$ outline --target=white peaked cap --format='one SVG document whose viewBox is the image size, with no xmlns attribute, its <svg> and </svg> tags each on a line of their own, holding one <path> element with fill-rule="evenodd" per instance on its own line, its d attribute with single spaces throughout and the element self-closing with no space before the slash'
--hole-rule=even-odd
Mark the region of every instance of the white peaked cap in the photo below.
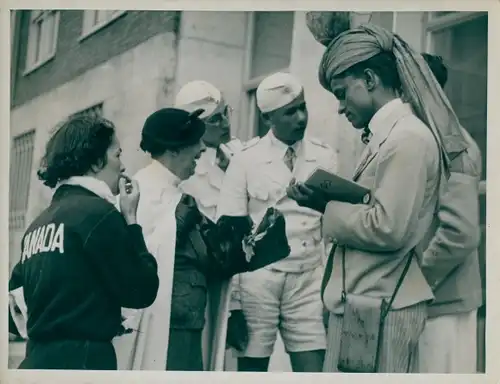
<svg viewBox="0 0 500 384">
<path fill-rule="evenodd" d="M 256 97 L 257 105 L 262 114 L 273 111 L 282 107 L 288 104 L 297 98 L 303 92 L 303 85 L 294 77 L 287 73 L 278 72 L 265 78 L 259 85 L 256 92 Z"/>
<path fill-rule="evenodd" d="M 200 108 L 205 110 L 202 115 L 198 116 L 202 119 L 211 115 L 223 101 L 223 97 L 221 91 L 211 84 L 205 81 L 197 80 L 188 83 L 181 88 L 176 97 L 175 102 L 175 108 L 177 108 L 192 112 Z"/>
</svg>

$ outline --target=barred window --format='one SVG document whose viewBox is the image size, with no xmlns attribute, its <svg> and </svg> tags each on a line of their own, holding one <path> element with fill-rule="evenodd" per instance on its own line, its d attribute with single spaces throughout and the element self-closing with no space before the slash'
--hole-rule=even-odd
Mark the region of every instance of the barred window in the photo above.
<svg viewBox="0 0 500 384">
<path fill-rule="evenodd" d="M 100 103 L 95 105 L 75 113 L 70 117 L 82 116 L 103 117 L 103 105 L 104 104 Z"/>
<path fill-rule="evenodd" d="M 28 205 L 29 189 L 33 163 L 33 158 L 35 131 L 33 130 L 16 137 L 13 139 L 11 151 L 9 183 L 10 188 L 9 192 L 9 231 L 23 231 L 25 226 L 25 217 Z"/>
</svg>

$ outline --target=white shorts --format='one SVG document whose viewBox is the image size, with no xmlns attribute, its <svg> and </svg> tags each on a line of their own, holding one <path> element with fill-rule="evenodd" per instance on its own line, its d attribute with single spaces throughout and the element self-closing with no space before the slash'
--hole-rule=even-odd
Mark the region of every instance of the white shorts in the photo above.
<svg viewBox="0 0 500 384">
<path fill-rule="evenodd" d="M 242 355 L 246 357 L 263 358 L 272 355 L 277 336 L 277 332 L 279 328 L 286 352 L 301 352 L 326 349 L 326 334 L 323 321 L 323 306 L 320 295 L 324 267 L 320 266 L 314 270 L 297 273 L 289 273 L 266 269 L 245 273 L 240 276 L 240 285 L 241 305 L 247 321 L 249 330 L 249 343 L 247 349 Z"/>
</svg>

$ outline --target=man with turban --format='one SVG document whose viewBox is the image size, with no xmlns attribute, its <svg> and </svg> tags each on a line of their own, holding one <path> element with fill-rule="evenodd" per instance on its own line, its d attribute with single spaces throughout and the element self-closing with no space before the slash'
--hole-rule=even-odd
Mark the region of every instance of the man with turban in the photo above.
<svg viewBox="0 0 500 384">
<path fill-rule="evenodd" d="M 327 264 L 323 280 L 322 299 L 330 314 L 324 371 L 405 373 L 411 369 L 427 316 L 427 303 L 435 297 L 419 266 L 417 253 L 421 242 L 430 229 L 440 194 L 445 190 L 451 160 L 467 148 L 457 119 L 446 97 L 420 54 L 415 52 L 399 37 L 378 26 L 367 24 L 343 32 L 328 43 L 319 67 L 319 80 L 324 88 L 335 95 L 339 102 L 338 112 L 345 115 L 355 129 L 368 129 L 372 135 L 354 172 L 353 180 L 371 190 L 371 200 L 366 204 L 352 204 L 329 200 L 320 193 L 298 184 L 289 192 L 301 205 L 318 207 L 323 213 L 323 235 L 334 242 Z M 398 96 L 401 91 L 408 103 L 403 102 Z"/>
<path fill-rule="evenodd" d="M 140 170 L 135 176 L 141 192 L 141 201 L 138 206 L 137 221 L 142 225 L 147 246 L 157 260 L 160 286 L 156 300 L 147 310 L 129 313 L 124 327 L 134 331 L 118 338 L 115 343 L 120 369 L 151 370 L 166 370 L 204 371 L 202 352 L 202 334 L 205 323 L 205 313 L 207 301 L 207 284 L 209 279 L 229 280 L 235 274 L 254 269 L 251 265 L 268 258 L 263 251 L 257 252 L 250 258 L 242 248 L 242 243 L 251 230 L 249 221 L 245 217 L 233 218 L 246 224 L 248 231 L 241 231 L 226 244 L 232 251 L 231 258 L 219 251 L 218 244 L 227 240 L 217 236 L 219 226 L 209 221 L 199 210 L 193 197 L 183 192 L 179 184 L 195 173 L 196 163 L 205 147 L 201 139 L 205 133 L 205 124 L 199 117 L 203 112 L 202 108 L 191 112 L 174 108 L 164 108 L 153 113 L 146 119 L 142 132 L 140 148 L 152 157 L 151 164 Z M 280 231 L 272 233 L 273 237 L 285 239 L 284 220 Z M 208 234 L 213 234 L 217 238 L 215 243 Z"/>
<path fill-rule="evenodd" d="M 292 75 L 285 73 L 276 73 L 264 79 L 257 88 L 256 95 L 257 104 L 264 120 L 271 130 L 263 137 L 251 140 L 242 151 L 234 156 L 226 173 L 218 206 L 218 215 L 249 215 L 258 222 L 268 207 L 274 206 L 282 212 L 286 221 L 286 231 L 291 250 L 290 257 L 255 272 L 240 274 L 234 288 L 232 311 L 228 326 L 230 331 L 241 316 L 235 318 L 234 313 L 242 313 L 247 321 L 249 333 L 248 345 L 242 347 L 238 363 L 238 371 L 267 371 L 279 329 L 286 351 L 290 357 L 292 369 L 296 372 L 321 372 L 326 344 L 323 317 L 323 308 L 320 297 L 320 285 L 323 268 L 324 249 L 321 233 L 321 214 L 312 209 L 300 207 L 286 195 L 286 189 L 293 180 L 304 181 L 318 166 L 334 172 L 336 165 L 336 154 L 330 147 L 315 139 L 304 137 L 308 118 L 303 86 Z"/>
<path fill-rule="evenodd" d="M 200 116 L 206 127 L 202 140 L 206 147 L 197 163 L 195 174 L 183 182 L 180 186 L 184 192 L 194 197 L 201 213 L 212 221 L 216 222 L 216 210 L 222 183 L 227 167 L 233 154 L 241 150 L 244 145 L 237 139 L 231 137 L 230 107 L 221 91 L 208 82 L 196 80 L 185 84 L 178 93 L 175 100 L 175 107 L 191 112 L 201 107 L 205 110 Z M 209 351 L 214 349 L 211 345 L 215 342 L 222 342 L 225 338 L 229 305 L 229 282 L 216 280 L 209 285 L 209 298 L 207 308 L 207 324 L 204 329 L 204 360 L 212 370 L 223 370 L 224 356 L 213 353 L 209 361 Z M 211 334 L 214 329 L 216 334 Z M 247 337 L 244 333 L 243 338 Z"/>
<path fill-rule="evenodd" d="M 475 141 L 464 128 L 463 133 L 469 144 L 468 150 L 451 162 L 450 175 L 446 192 L 440 199 L 438 216 L 421 259 L 423 273 L 434 292 L 435 300 L 429 305 L 427 323 L 419 343 L 419 373 L 476 373 L 477 329 L 477 311 L 483 302 L 478 255 L 478 248 L 480 244 L 479 205 L 478 198 L 482 164 L 481 153 Z M 447 81 L 448 70 L 440 57 L 428 54 L 422 54 L 443 89 Z"/>
</svg>

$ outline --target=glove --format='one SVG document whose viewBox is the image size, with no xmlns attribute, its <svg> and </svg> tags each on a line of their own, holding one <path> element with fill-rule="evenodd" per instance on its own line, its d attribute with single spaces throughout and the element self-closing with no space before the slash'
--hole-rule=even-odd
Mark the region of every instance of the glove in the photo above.
<svg viewBox="0 0 500 384">
<path fill-rule="evenodd" d="M 193 197 L 189 195 L 184 194 L 176 208 L 175 214 L 177 225 L 177 237 L 181 238 L 188 234 L 192 229 L 202 221 L 203 217 L 199 211 L 195 201 Z"/>
<path fill-rule="evenodd" d="M 266 213 L 263 219 L 257 228 L 256 234 L 263 234 L 263 237 L 254 241 L 253 250 L 253 255 L 249 263 L 248 268 L 249 271 L 254 271 L 263 267 L 267 266 L 283 259 L 289 255 L 291 250 L 286 235 L 286 224 L 283 214 L 278 210 L 274 208 L 269 208 Z"/>
<path fill-rule="evenodd" d="M 231 314 L 228 323 L 226 345 L 235 349 L 240 352 L 244 351 L 247 348 L 249 336 L 247 323 L 242 310 L 235 310 L 231 312 Z"/>
<path fill-rule="evenodd" d="M 235 217 L 223 216 L 215 224 L 211 223 L 202 226 L 202 235 L 204 239 L 211 258 L 213 262 L 213 266 L 212 270 L 214 274 L 223 279 L 228 279 L 236 274 L 247 271 L 247 264 L 242 246 L 242 239 L 251 232 L 252 226 L 252 221 L 249 216 L 239 216 Z"/>
</svg>

